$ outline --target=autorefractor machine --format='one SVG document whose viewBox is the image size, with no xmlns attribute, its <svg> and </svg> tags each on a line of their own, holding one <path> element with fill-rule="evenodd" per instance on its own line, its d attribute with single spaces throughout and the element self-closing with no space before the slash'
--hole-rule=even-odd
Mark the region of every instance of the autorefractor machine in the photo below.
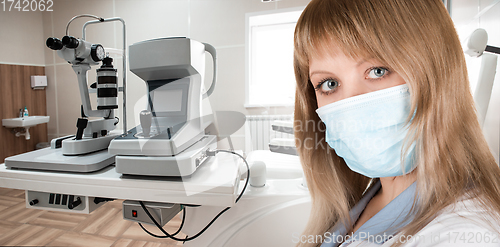
<svg viewBox="0 0 500 247">
<path fill-rule="evenodd" d="M 202 88 L 205 63 L 205 52 L 211 53 L 215 64 L 216 52 L 213 46 L 185 38 L 162 38 L 135 43 L 129 47 L 130 70 L 147 83 L 148 95 L 148 109 L 140 113 L 140 119 L 141 125 L 132 129 L 126 134 L 112 140 L 108 149 L 110 154 L 116 155 L 116 169 L 118 173 L 130 175 L 171 176 L 190 176 L 204 162 L 209 158 L 204 152 L 209 149 L 216 150 L 216 136 L 205 136 L 205 130 L 212 122 L 211 112 L 207 113 L 202 112 Z M 214 77 L 211 88 L 203 97 L 208 97 L 214 89 L 216 74 L 216 66 L 214 66 Z"/>
<path fill-rule="evenodd" d="M 68 24 L 63 39 L 49 38 L 45 44 L 73 67 L 77 77 L 82 102 L 81 117 L 77 119 L 77 134 L 52 140 L 51 147 L 7 158 L 0 168 L 0 186 L 26 190 L 26 207 L 30 208 L 79 213 L 90 213 L 110 200 L 123 199 L 123 218 L 140 223 L 144 230 L 153 235 L 141 224 L 149 224 L 161 229 L 162 237 L 184 242 L 184 246 L 294 246 L 293 237 L 301 233 L 309 215 L 310 205 L 309 193 L 303 182 L 303 173 L 297 156 L 258 151 L 247 154 L 248 163 L 239 152 L 217 149 L 217 137 L 206 130 L 222 121 L 229 122 L 235 119 L 217 119 L 206 103 L 216 83 L 216 50 L 213 46 L 185 38 L 159 38 L 136 43 L 128 47 L 130 71 L 147 84 L 147 102 L 142 111 L 133 113 L 139 115 L 140 125 L 127 130 L 126 89 L 126 41 L 125 22 L 120 18 L 106 19 L 90 15 L 75 16 Z M 123 23 L 123 50 L 114 55 L 122 58 L 122 88 L 118 82 L 118 73 L 113 64 L 116 60 L 105 50 L 113 50 L 84 40 L 87 25 L 117 21 Z M 82 17 L 97 18 L 83 25 L 82 39 L 69 36 L 68 27 L 73 20 Z M 205 56 L 207 52 L 211 54 L 214 66 L 212 84 L 204 94 Z M 160 228 L 181 212 L 183 224 L 176 233 L 169 233 Z M 119 120 L 114 111 L 118 108 L 118 93 L 123 92 L 122 133 L 115 130 Z M 99 64 L 96 82 L 88 88 L 87 73 L 91 67 Z M 92 109 L 89 92 L 97 92 L 97 109 Z M 182 230 L 188 236 L 180 239 L 177 234 Z"/>
</svg>

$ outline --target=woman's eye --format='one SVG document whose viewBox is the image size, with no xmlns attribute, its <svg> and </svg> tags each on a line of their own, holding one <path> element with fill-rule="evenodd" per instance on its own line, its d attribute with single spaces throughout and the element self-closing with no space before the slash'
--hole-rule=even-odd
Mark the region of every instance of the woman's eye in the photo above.
<svg viewBox="0 0 500 247">
<path fill-rule="evenodd" d="M 328 94 L 334 92 L 339 85 L 338 81 L 337 81 L 333 79 L 327 79 L 320 82 L 316 88 L 316 90 L 318 90 L 322 93 L 326 93 Z"/>
<path fill-rule="evenodd" d="M 387 69 L 379 67 L 375 68 L 374 68 L 369 71 L 368 77 L 372 79 L 377 79 L 383 77 L 388 71 Z"/>
</svg>

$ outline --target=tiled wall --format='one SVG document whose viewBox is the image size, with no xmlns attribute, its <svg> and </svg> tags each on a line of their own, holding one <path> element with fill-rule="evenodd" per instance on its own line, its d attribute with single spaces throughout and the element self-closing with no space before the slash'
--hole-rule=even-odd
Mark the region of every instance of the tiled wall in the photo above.
<svg viewBox="0 0 500 247">
<path fill-rule="evenodd" d="M 42 12 L 36 12 L 2 11 L 4 6 L 0 4 L 0 63 L 5 64 L 45 66 L 44 51 L 45 44 L 43 36 Z"/>
</svg>

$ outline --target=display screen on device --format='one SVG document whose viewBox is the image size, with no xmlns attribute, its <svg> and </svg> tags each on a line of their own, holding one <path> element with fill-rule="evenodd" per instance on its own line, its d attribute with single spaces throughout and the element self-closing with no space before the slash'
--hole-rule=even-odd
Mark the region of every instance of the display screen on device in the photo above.
<svg viewBox="0 0 500 247">
<path fill-rule="evenodd" d="M 182 110 L 182 103 L 183 89 L 159 90 L 160 88 L 152 92 L 152 98 L 154 110 L 156 112 L 177 112 Z"/>
<path fill-rule="evenodd" d="M 149 94 L 149 107 L 154 116 L 157 117 L 187 116 L 188 93 L 189 89 L 190 81 L 189 77 L 179 79 L 174 79 L 151 81 L 148 82 Z"/>
</svg>

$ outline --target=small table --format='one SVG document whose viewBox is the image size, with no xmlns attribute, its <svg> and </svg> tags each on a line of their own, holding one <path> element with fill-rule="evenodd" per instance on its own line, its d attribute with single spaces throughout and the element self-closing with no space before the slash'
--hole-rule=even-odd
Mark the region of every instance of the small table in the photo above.
<svg viewBox="0 0 500 247">
<path fill-rule="evenodd" d="M 237 197 L 240 178 L 239 168 L 243 161 L 238 156 L 227 153 L 219 153 L 197 169 L 191 177 L 179 178 L 125 176 L 116 172 L 114 166 L 109 166 L 95 172 L 87 173 L 77 173 L 31 170 L 12 169 L 6 168 L 4 163 L 0 165 L 0 187 L 24 190 L 53 193 L 83 195 L 94 197 L 172 203 L 230 207 L 234 205 Z"/>
</svg>

